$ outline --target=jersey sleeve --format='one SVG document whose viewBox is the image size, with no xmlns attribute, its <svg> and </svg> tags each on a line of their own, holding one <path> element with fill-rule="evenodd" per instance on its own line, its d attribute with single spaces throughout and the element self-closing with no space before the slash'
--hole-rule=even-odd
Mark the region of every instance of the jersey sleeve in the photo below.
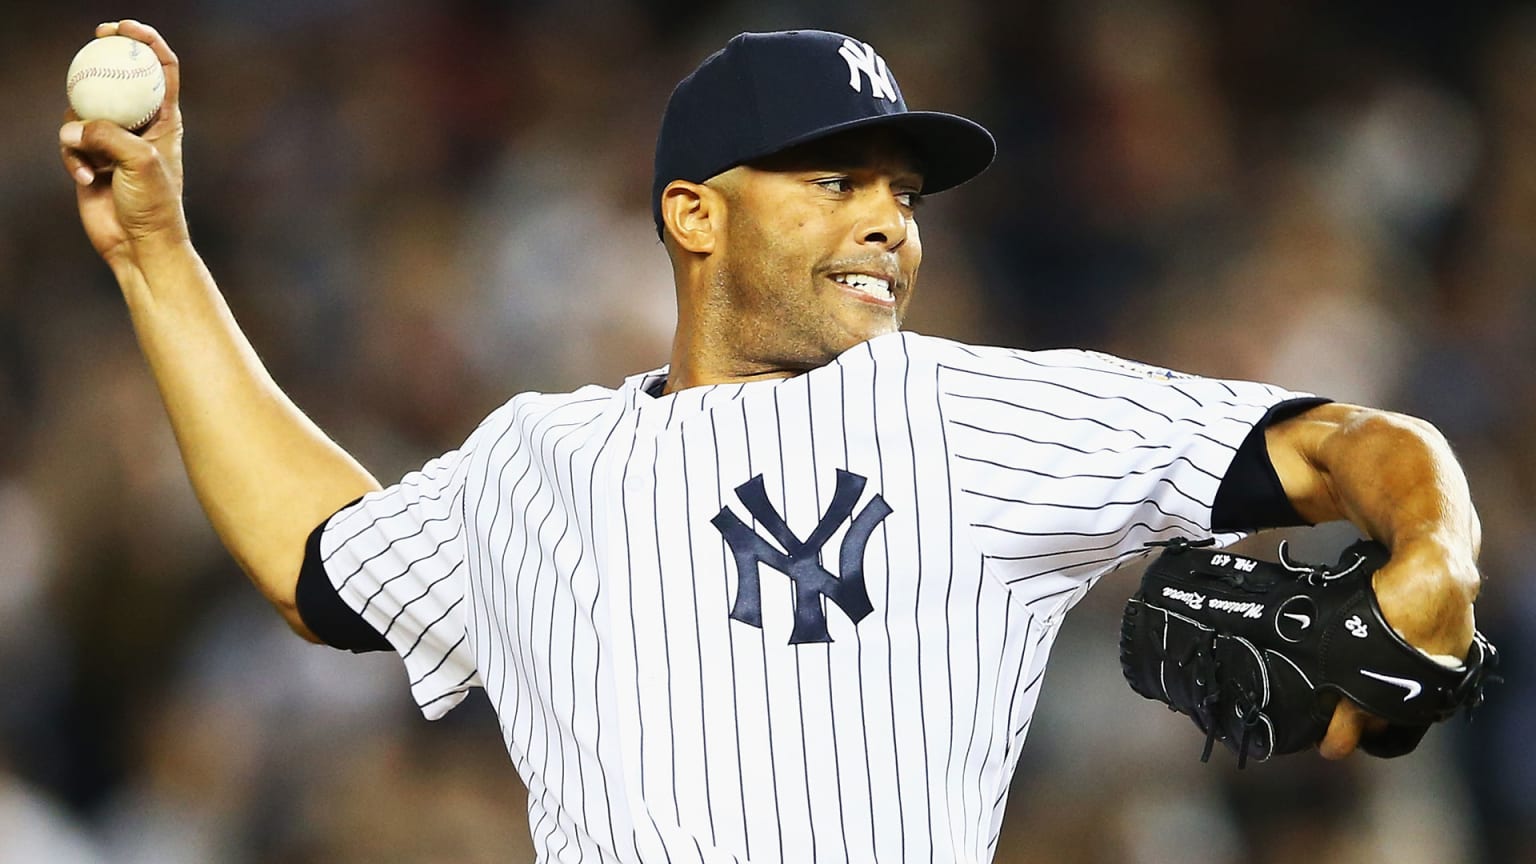
<svg viewBox="0 0 1536 864">
<path fill-rule="evenodd" d="M 439 719 L 480 682 L 467 636 L 464 509 L 465 478 L 470 444 L 463 449 L 449 452 L 402 478 L 397 484 L 368 494 L 338 511 L 316 533 L 306 554 L 306 567 L 313 571 L 316 557 L 340 600 L 397 652 L 405 663 L 414 700 L 429 719 Z"/>
<path fill-rule="evenodd" d="M 1213 509 L 1223 480 L 1247 436 L 1275 405 L 1292 400 L 1324 401 L 1267 384 L 1190 376 L 1094 352 L 1065 350 L 1035 352 L 957 346 L 940 365 L 939 378 L 953 482 L 962 519 L 987 567 L 1012 588 L 1031 583 L 1034 593 L 1076 597 L 1073 591 L 1145 550 L 1145 543 L 1180 536 L 1233 541 L 1240 533 L 1213 534 Z"/>
</svg>

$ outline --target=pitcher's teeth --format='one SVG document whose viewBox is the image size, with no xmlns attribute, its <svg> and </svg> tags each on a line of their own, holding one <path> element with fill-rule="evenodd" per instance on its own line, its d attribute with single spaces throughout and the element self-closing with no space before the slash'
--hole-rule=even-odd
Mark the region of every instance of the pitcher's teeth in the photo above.
<svg viewBox="0 0 1536 864">
<path fill-rule="evenodd" d="M 870 296 L 888 300 L 893 299 L 889 282 L 880 278 L 854 273 L 856 274 L 839 274 L 833 277 L 835 281 L 844 284 Z"/>
</svg>

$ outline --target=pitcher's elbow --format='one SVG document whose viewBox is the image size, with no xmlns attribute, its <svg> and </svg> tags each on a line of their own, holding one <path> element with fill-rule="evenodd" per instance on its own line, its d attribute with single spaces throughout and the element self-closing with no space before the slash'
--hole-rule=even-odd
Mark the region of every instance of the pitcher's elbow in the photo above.
<svg viewBox="0 0 1536 864">
<path fill-rule="evenodd" d="M 294 599 L 290 597 L 283 599 L 269 598 L 277 611 L 291 630 L 298 636 L 308 642 L 315 644 L 325 644 L 305 623 Z"/>
</svg>

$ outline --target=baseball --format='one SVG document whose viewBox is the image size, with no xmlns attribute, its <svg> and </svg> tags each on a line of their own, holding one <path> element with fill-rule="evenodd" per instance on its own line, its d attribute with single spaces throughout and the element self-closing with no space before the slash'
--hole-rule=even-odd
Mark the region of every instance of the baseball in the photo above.
<svg viewBox="0 0 1536 864">
<path fill-rule="evenodd" d="M 162 102 L 165 89 L 165 77 L 158 58 L 148 44 L 120 35 L 111 35 L 92 40 L 76 54 L 68 70 L 66 93 L 75 114 L 84 120 L 108 120 L 130 130 L 137 130 L 153 120 Z"/>
</svg>

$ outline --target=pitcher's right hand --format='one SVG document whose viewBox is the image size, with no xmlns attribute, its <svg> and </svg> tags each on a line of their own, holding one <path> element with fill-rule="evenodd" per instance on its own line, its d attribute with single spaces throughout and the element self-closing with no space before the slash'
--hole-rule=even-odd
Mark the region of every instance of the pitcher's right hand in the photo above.
<svg viewBox="0 0 1536 864">
<path fill-rule="evenodd" d="M 164 100 L 155 119 L 137 135 L 107 121 L 81 121 L 70 111 L 59 133 L 61 160 L 75 182 L 80 219 L 94 248 L 120 278 L 138 267 L 138 256 L 149 249 L 187 243 L 188 235 L 181 199 L 183 122 L 179 108 L 179 61 L 165 39 L 153 28 L 133 20 L 98 25 L 94 36 L 123 35 L 148 44 L 162 64 L 166 81 Z"/>
</svg>

